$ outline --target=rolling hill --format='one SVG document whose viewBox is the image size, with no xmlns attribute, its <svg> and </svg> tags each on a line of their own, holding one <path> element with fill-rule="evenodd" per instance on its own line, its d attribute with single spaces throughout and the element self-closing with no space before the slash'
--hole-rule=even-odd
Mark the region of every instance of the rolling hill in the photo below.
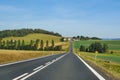
<svg viewBox="0 0 120 80">
<path fill-rule="evenodd" d="M 45 42 L 47 39 L 49 41 L 54 40 L 56 42 L 60 42 L 60 39 L 61 37 L 47 34 L 33 33 L 34 34 L 29 34 L 23 37 L 7 37 L 2 39 L 3 41 L 12 40 L 10 39 L 18 41 L 19 40 L 24 40 L 26 44 L 31 42 L 29 41 L 31 40 L 35 41 L 37 39 L 43 40 Z"/>
</svg>

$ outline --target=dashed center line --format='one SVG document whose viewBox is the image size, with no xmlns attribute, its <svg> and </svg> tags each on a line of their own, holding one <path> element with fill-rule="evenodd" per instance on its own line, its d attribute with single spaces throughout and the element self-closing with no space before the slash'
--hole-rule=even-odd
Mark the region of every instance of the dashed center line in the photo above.
<svg viewBox="0 0 120 80">
<path fill-rule="evenodd" d="M 27 73 L 25 73 L 20 76 L 13 79 L 11 80 L 18 80 L 23 77 L 29 74 Z"/>
<path fill-rule="evenodd" d="M 11 80 L 24 80 L 35 74 L 48 66 L 59 60 L 68 54 L 65 54 L 55 59 L 53 59 L 53 60 L 46 63 L 45 64 L 44 66 L 42 65 L 32 70 L 35 72 L 29 73 L 31 74 L 27 73 L 26 73 L 20 76 L 13 79 Z"/>
<path fill-rule="evenodd" d="M 32 70 L 35 71 L 43 67 L 43 65 L 42 65 L 38 67 L 34 69 Z"/>
</svg>

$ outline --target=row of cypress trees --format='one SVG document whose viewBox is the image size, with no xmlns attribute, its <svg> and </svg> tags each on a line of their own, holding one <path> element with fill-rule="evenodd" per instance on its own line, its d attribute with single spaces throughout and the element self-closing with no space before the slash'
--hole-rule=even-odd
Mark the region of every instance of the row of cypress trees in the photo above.
<svg viewBox="0 0 120 80">
<path fill-rule="evenodd" d="M 17 50 L 38 50 L 45 51 L 56 50 L 57 51 L 62 50 L 62 46 L 61 45 L 55 46 L 55 43 L 53 39 L 51 42 L 50 42 L 47 40 L 44 44 L 44 41 L 39 39 L 37 39 L 34 41 L 35 40 L 30 40 L 30 42 L 26 44 L 24 40 L 17 40 L 17 41 L 12 39 L 10 40 L 4 41 L 0 40 L 0 49 L 4 49 Z M 50 45 L 49 47 L 49 43 L 52 43 Z"/>
</svg>

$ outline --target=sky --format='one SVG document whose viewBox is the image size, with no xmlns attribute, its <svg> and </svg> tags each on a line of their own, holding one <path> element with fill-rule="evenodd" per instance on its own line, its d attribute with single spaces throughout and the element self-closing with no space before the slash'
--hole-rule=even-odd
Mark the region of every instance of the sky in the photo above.
<svg viewBox="0 0 120 80">
<path fill-rule="evenodd" d="M 57 32 L 63 35 L 64 36 L 73 36 L 80 35 L 93 37 L 94 36 L 102 38 L 120 38 L 120 0 L 0 0 L 0 30 L 13 29 L 30 28 L 34 28 L 32 29 L 38 28 L 47 30 Z"/>
</svg>

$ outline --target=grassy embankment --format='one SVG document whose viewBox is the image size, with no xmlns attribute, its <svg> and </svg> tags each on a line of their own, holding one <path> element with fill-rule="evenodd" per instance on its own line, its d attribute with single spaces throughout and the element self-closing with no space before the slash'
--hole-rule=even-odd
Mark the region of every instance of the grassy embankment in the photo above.
<svg viewBox="0 0 120 80">
<path fill-rule="evenodd" d="M 37 39 L 43 40 L 44 42 L 44 46 L 47 39 L 49 42 L 49 44 L 51 44 L 51 40 L 54 40 L 55 41 L 55 45 L 62 45 L 62 49 L 65 51 L 32 51 L 18 50 L 0 50 L 0 64 L 6 63 L 13 62 L 17 61 L 22 60 L 33 58 L 43 56 L 54 54 L 62 53 L 68 50 L 69 44 L 69 42 L 60 42 L 60 39 L 61 37 L 54 36 L 45 34 L 29 34 L 29 35 L 22 37 L 9 37 L 2 39 L 6 41 L 7 40 L 12 40 L 10 39 L 17 40 L 24 40 L 25 42 L 25 44 L 29 44 L 30 42 L 30 40 L 34 40 L 35 41 Z"/>
<path fill-rule="evenodd" d="M 34 58 L 39 57 L 50 55 L 62 53 L 62 51 L 25 51 L 21 50 L 23 51 L 19 50 L 18 51 L 16 50 L 0 50 L 0 64 L 13 62 L 23 60 Z M 63 52 L 64 52 L 64 51 L 63 50 Z"/>
<path fill-rule="evenodd" d="M 110 40 L 106 41 L 105 40 L 99 41 L 99 42 L 108 44 L 109 48 L 108 52 L 107 52 L 103 54 L 99 54 L 101 53 L 97 54 L 97 55 L 93 53 L 83 52 L 79 52 L 78 49 L 79 51 L 79 46 L 82 45 L 86 46 L 87 48 L 92 42 L 96 42 L 93 40 L 94 41 L 89 40 L 91 41 L 80 41 L 74 42 L 75 51 L 76 51 L 78 55 L 79 55 L 85 60 L 91 63 L 92 64 L 93 64 L 98 67 L 104 71 L 105 71 L 106 75 L 108 72 L 108 76 L 118 78 L 118 80 L 120 79 L 120 43 L 119 39 L 118 41 L 112 41 L 114 40 L 108 41 Z M 113 54 L 110 54 L 110 51 L 113 51 Z M 96 56 L 96 60 L 95 57 L 95 55 Z"/>
</svg>

